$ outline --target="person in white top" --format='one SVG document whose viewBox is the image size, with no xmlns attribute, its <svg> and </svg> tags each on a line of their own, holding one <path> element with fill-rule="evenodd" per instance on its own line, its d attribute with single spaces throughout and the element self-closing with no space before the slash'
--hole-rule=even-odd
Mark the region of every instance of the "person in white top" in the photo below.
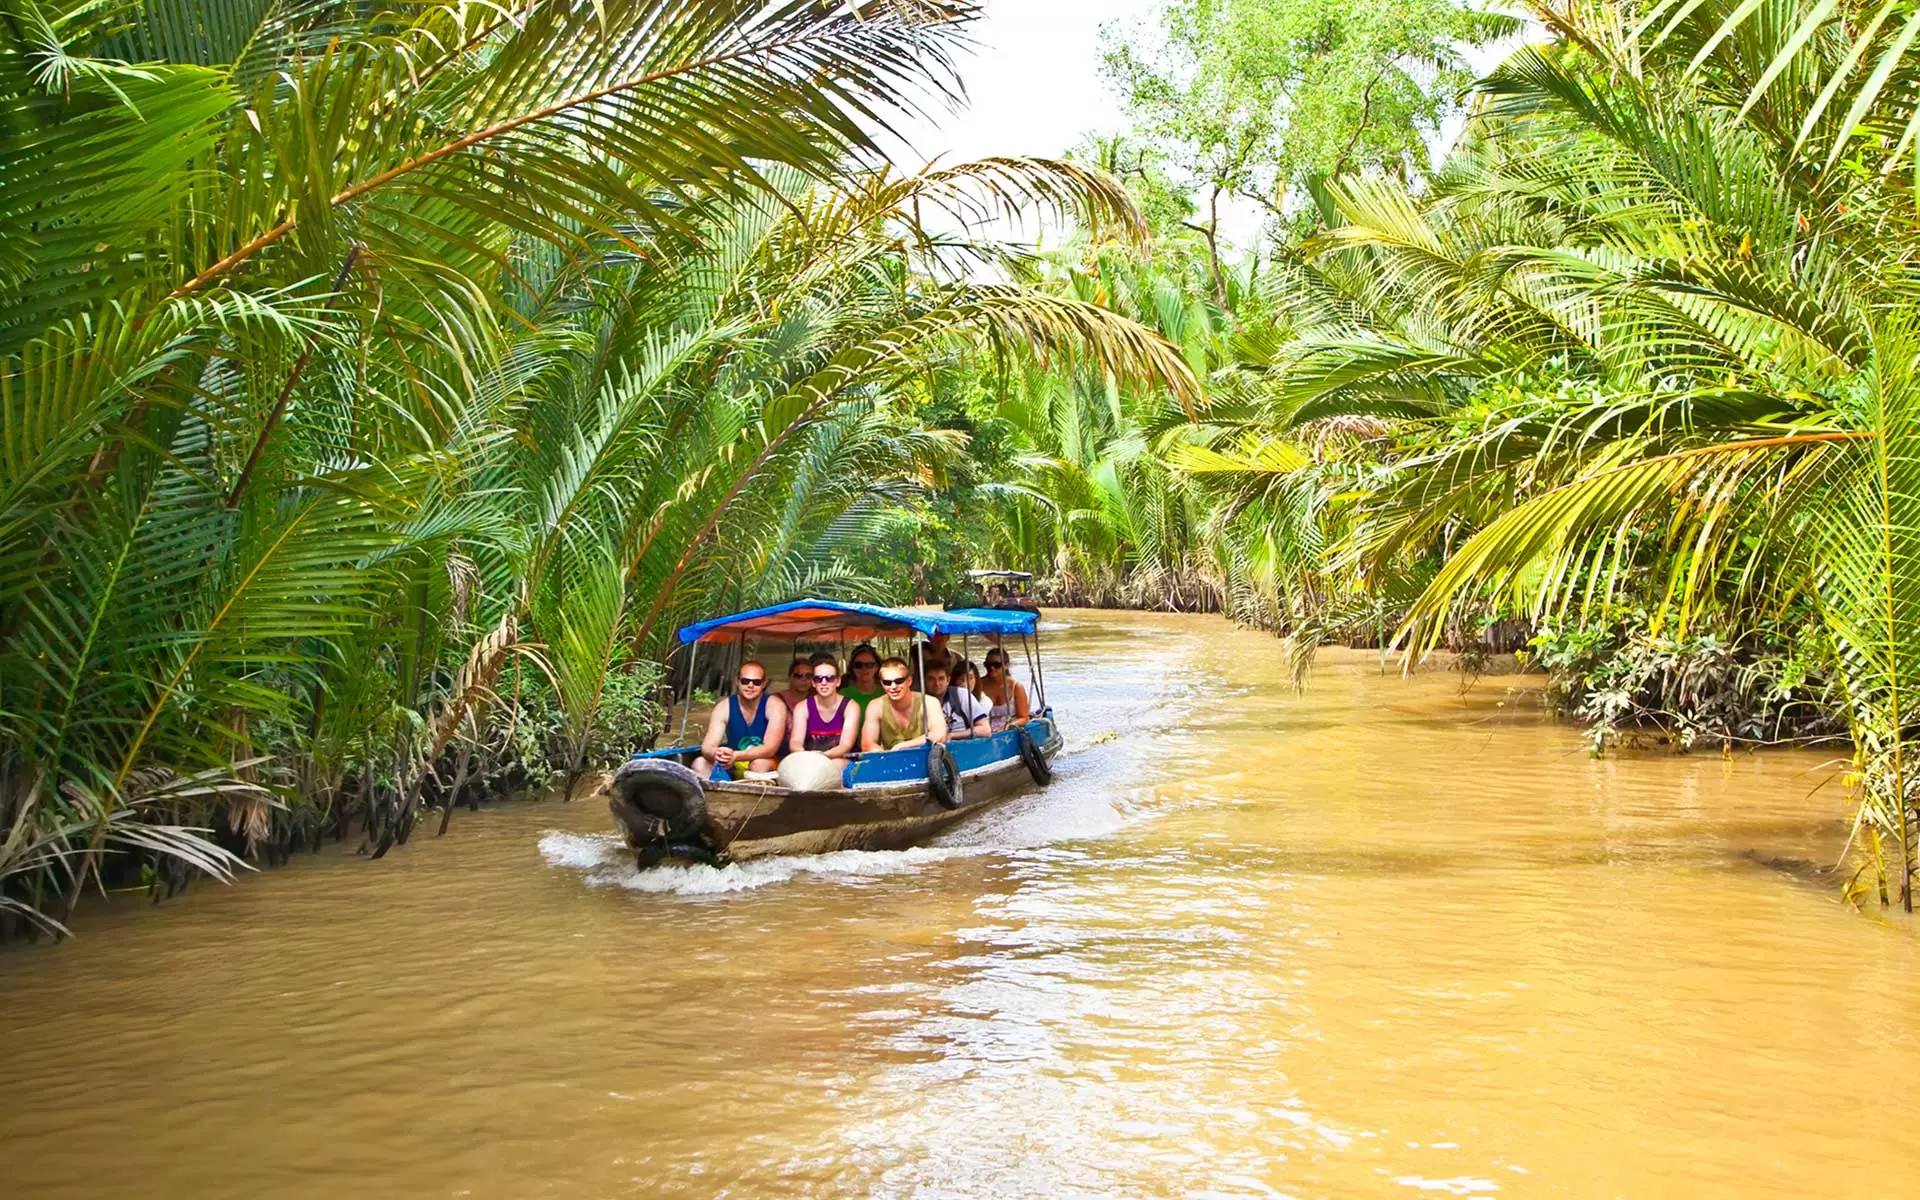
<svg viewBox="0 0 1920 1200">
<path fill-rule="evenodd" d="M 989 703 L 990 728 L 997 733 L 1009 727 L 1026 726 L 1031 716 L 1029 697 L 1024 686 L 1010 677 L 1007 657 L 1003 648 L 996 646 L 985 656 L 985 673 L 974 686 L 974 694 Z"/>
<path fill-rule="evenodd" d="M 926 663 L 926 692 L 930 696 L 939 698 L 948 722 L 949 740 L 989 737 L 990 733 L 988 705 L 965 688 L 950 686 L 951 669 L 949 661 L 943 656 Z"/>
</svg>

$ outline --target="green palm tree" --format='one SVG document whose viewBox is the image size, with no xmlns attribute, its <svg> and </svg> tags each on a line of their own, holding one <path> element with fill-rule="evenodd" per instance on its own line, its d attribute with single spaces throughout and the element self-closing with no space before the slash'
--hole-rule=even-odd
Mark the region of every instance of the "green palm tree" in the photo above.
<svg viewBox="0 0 1920 1200">
<path fill-rule="evenodd" d="M 114 3 L 9 1 L 0 18 L 0 537 L 0 897 L 53 921 L 121 846 L 217 872 L 240 862 L 187 828 L 214 823 L 237 850 L 282 847 L 363 813 L 375 856 L 405 834 L 449 744 L 525 741 L 533 692 L 550 692 L 565 766 L 581 770 L 611 668 L 658 647 L 677 618 L 713 600 L 852 581 L 828 565 L 845 523 L 946 450 L 887 403 L 913 365 L 952 346 L 992 341 L 1037 358 L 1195 386 L 1180 359 L 1148 330 L 1072 299 L 954 272 L 954 257 L 1003 261 L 997 247 L 922 224 L 917 214 L 943 207 L 967 222 L 1010 205 L 1044 205 L 1129 239 L 1141 232 L 1133 202 L 1104 175 L 1066 164 L 1003 160 L 900 175 L 885 168 L 873 139 L 909 98 L 951 89 L 950 53 L 973 7 L 959 0 L 852 6 L 833 0 L 638 0 L 577 4 Z"/>
<path fill-rule="evenodd" d="M 1849 689 L 1864 782 L 1861 826 L 1890 848 L 1902 902 L 1911 905 L 1916 832 L 1907 733 L 1916 624 L 1907 617 L 1920 579 L 1909 560 L 1913 457 L 1908 417 L 1915 281 L 1905 262 L 1914 238 L 1911 198 L 1895 170 L 1911 148 L 1910 94 L 1885 85 L 1909 69 L 1910 32 L 1883 37 L 1887 9 L 1861 29 L 1833 4 L 1759 6 L 1710 3 L 1659 6 L 1637 22 L 1612 3 L 1536 10 L 1557 41 L 1520 51 L 1482 84 L 1488 101 L 1466 140 L 1425 197 L 1384 181 L 1347 181 L 1331 191 L 1343 223 L 1309 245 L 1311 274 L 1369 279 L 1292 335 L 1266 393 L 1269 410 L 1294 437 L 1331 418 L 1388 418 L 1396 443 L 1348 549 L 1378 579 L 1434 553 L 1444 562 L 1407 617 L 1406 637 L 1428 646 L 1461 607 L 1517 602 L 1538 616 L 1647 603 L 1682 627 L 1713 610 L 1747 621 L 1798 599 L 1818 604 Z"/>
</svg>

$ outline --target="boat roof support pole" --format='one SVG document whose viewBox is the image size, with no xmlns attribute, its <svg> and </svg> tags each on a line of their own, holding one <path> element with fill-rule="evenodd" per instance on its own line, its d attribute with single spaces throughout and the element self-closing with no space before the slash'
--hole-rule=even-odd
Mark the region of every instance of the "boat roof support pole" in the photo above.
<svg viewBox="0 0 1920 1200">
<path fill-rule="evenodd" d="M 1039 695 L 1039 706 L 1044 711 L 1047 707 L 1045 678 L 1041 636 L 1036 622 L 1034 634 L 1034 659 Z"/>
<path fill-rule="evenodd" d="M 914 660 L 920 663 L 920 674 L 913 677 L 920 681 L 920 690 L 924 696 L 927 685 L 927 643 L 923 641 L 914 641 Z M 933 718 L 927 715 L 927 703 L 923 701 L 916 701 L 920 707 L 920 725 L 927 741 L 933 741 Z M 912 691 L 912 687 L 908 687 L 908 691 Z"/>
<path fill-rule="evenodd" d="M 1021 633 L 1022 650 L 1026 660 L 1029 684 L 1037 697 L 1039 695 L 1038 678 L 1032 644 L 1027 634 Z M 1009 663 L 1008 671 L 1011 678 L 1011 667 Z"/>
<path fill-rule="evenodd" d="M 683 716 L 677 741 L 684 746 L 691 715 L 696 685 L 699 641 L 690 644 L 687 680 L 683 708 Z"/>
</svg>

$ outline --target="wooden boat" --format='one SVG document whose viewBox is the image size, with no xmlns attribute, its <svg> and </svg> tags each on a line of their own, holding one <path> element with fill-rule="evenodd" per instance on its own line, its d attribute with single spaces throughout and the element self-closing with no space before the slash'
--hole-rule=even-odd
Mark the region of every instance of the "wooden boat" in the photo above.
<svg viewBox="0 0 1920 1200">
<path fill-rule="evenodd" d="M 615 821 L 642 868 L 669 861 L 727 862 L 781 855 L 904 848 L 936 835 L 1050 779 L 1052 761 L 1063 746 L 1056 722 L 1040 691 L 1035 701 L 1040 713 L 1025 727 L 936 746 L 855 755 L 846 765 L 838 788 L 799 791 L 766 780 L 699 779 L 688 766 L 701 748 L 691 744 L 636 755 L 615 774 L 607 788 Z M 736 645 L 744 656 L 747 641 L 789 641 L 801 647 L 830 637 L 842 643 L 919 635 L 998 638 L 1004 649 L 1013 638 L 1037 643 L 1037 613 L 1030 610 L 955 610 L 939 612 L 806 600 L 692 625 L 678 634 L 683 645 Z M 1028 659 L 1036 691 L 1044 687 L 1036 643 Z"/>
<path fill-rule="evenodd" d="M 1032 594 L 1033 574 L 1026 572 L 997 569 L 967 571 L 968 594 L 958 602 L 948 602 L 948 609 L 972 609 L 1027 611 L 1038 614 L 1039 610 Z"/>
</svg>

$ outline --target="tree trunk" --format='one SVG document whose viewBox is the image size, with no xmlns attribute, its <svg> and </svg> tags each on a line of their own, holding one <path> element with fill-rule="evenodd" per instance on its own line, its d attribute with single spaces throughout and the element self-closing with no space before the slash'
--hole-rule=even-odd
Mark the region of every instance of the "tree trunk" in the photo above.
<svg viewBox="0 0 1920 1200">
<path fill-rule="evenodd" d="M 449 827 L 451 816 L 466 782 L 473 755 L 471 743 L 462 742 L 454 778 L 443 804 L 443 816 L 436 836 L 444 836 Z"/>
</svg>

